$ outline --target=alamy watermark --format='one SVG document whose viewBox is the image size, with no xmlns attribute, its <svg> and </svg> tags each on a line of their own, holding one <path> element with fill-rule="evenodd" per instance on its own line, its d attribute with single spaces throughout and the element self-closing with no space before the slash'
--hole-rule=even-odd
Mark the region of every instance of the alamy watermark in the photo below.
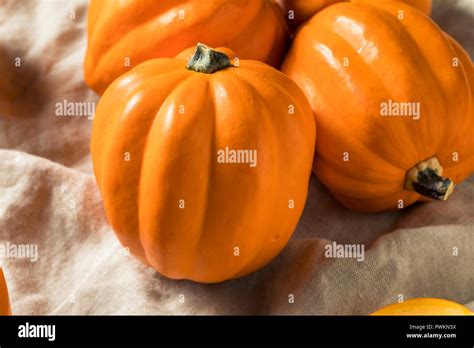
<svg viewBox="0 0 474 348">
<path fill-rule="evenodd" d="M 0 259 L 15 258 L 13 259 L 21 258 L 30 259 L 31 262 L 36 262 L 38 259 L 38 244 L 15 244 L 8 242 L 0 243 Z"/>
<path fill-rule="evenodd" d="M 95 111 L 96 107 L 96 103 L 92 102 L 73 102 L 65 99 L 61 102 L 57 102 L 55 105 L 55 112 L 56 116 L 67 116 L 82 117 L 86 117 L 90 120 L 94 119 Z"/>
<path fill-rule="evenodd" d="M 402 116 L 411 117 L 415 120 L 419 119 L 421 115 L 421 107 L 419 102 L 397 102 L 390 99 L 386 102 L 382 102 L 380 105 L 380 116 Z"/>
<path fill-rule="evenodd" d="M 339 244 L 335 242 L 330 243 L 332 244 L 326 244 L 324 250 L 325 248 L 325 254 L 324 254 L 326 258 L 355 258 L 359 262 L 363 262 L 365 259 L 365 244 Z"/>
<path fill-rule="evenodd" d="M 31 324 L 27 321 L 26 323 L 18 326 L 18 338 L 34 338 L 38 339 L 41 338 L 45 338 L 49 341 L 55 341 L 56 333 L 55 327 L 56 328 L 55 324 Z"/>
<path fill-rule="evenodd" d="M 250 167 L 257 167 L 257 149 L 240 149 L 236 150 L 228 147 L 223 148 L 225 149 L 219 149 L 217 152 L 217 163 L 248 163 Z"/>
</svg>

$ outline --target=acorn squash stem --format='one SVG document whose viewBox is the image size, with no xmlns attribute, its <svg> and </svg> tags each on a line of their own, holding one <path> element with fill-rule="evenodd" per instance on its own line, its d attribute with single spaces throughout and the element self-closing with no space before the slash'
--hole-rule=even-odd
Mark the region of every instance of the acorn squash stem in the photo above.
<svg viewBox="0 0 474 348">
<path fill-rule="evenodd" d="M 426 197 L 436 200 L 446 200 L 453 191 L 454 187 L 454 182 L 450 179 L 442 176 L 443 169 L 435 156 L 429 159 L 421 162 L 407 172 L 405 187 L 407 189 L 418 193 Z"/>
<path fill-rule="evenodd" d="M 231 66 L 229 58 L 227 55 L 203 44 L 198 43 L 194 55 L 188 60 L 187 67 L 188 70 L 210 74 L 215 72 L 226 68 Z"/>
</svg>

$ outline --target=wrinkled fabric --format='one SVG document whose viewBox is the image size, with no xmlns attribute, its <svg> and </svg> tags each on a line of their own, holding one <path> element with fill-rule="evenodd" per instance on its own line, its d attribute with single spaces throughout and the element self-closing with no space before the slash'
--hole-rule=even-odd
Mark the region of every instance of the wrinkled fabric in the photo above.
<svg viewBox="0 0 474 348">
<path fill-rule="evenodd" d="M 57 104 L 64 101 L 97 103 L 98 97 L 84 84 L 82 65 L 86 44 L 87 1 L 20 1 L 6 0 L 0 6 L 0 52 L 6 52 L 9 60 L 21 57 L 21 68 L 7 67 L 9 75 L 14 74 L 16 86 L 22 90 L 15 100 L 0 100 L 0 245 L 37 245 L 37 257 L 4 257 L 2 261 L 14 314 L 287 314 L 364 315 L 398 300 L 416 297 L 438 297 L 458 302 L 474 309 L 474 176 L 457 186 L 449 201 L 414 205 L 402 211 L 378 213 L 356 213 L 343 208 L 313 176 L 311 180 L 305 210 L 292 239 L 280 255 L 264 268 L 246 277 L 217 284 L 204 284 L 166 279 L 131 256 L 121 247 L 107 221 L 93 174 L 89 148 L 91 116 L 56 116 Z M 435 2 L 433 18 L 474 56 L 474 33 L 472 29 L 474 6 L 473 0 L 439 1 Z M 327 257 L 325 246 L 334 242 L 364 245 L 364 259 Z"/>
</svg>

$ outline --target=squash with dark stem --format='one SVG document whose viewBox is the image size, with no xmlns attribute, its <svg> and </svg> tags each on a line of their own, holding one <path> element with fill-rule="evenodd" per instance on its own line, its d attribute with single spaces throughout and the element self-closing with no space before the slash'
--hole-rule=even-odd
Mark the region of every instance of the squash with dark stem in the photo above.
<svg viewBox="0 0 474 348">
<path fill-rule="evenodd" d="M 454 186 L 474 172 L 474 74 L 472 61 L 462 47 L 446 34 L 427 16 L 410 6 L 395 2 L 352 2 L 332 5 L 317 14 L 299 30 L 282 68 L 304 91 L 312 107 L 318 128 L 318 137 L 314 167 L 317 176 L 343 205 L 358 211 L 378 211 L 404 208 L 417 201 L 446 200 L 453 191 Z"/>
<path fill-rule="evenodd" d="M 309 105 L 302 91 L 284 74 L 261 62 L 237 59 L 230 49 L 213 49 L 201 44 L 173 58 L 163 58 L 147 61 L 114 81 L 104 93 L 98 105 L 92 129 L 91 150 L 95 176 L 103 198 L 107 217 L 122 244 L 130 249 L 131 253 L 169 278 L 194 280 L 201 282 L 218 282 L 248 274 L 265 265 L 279 253 L 292 235 L 305 204 L 315 142 L 315 125 Z"/>
</svg>

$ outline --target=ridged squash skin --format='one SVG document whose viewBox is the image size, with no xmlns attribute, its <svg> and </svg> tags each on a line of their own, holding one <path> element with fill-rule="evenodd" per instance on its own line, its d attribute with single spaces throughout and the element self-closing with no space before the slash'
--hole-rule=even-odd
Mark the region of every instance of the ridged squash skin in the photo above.
<svg viewBox="0 0 474 348">
<path fill-rule="evenodd" d="M 148 59 L 163 57 L 174 57 L 183 50 L 202 42 L 214 47 L 226 46 L 235 51 L 241 59 L 250 59 L 262 61 L 274 66 L 279 66 L 284 55 L 288 36 L 288 28 L 280 8 L 274 1 L 262 0 L 218 0 L 206 1 L 184 0 L 92 0 L 89 7 L 88 18 L 88 43 L 84 66 L 84 72 L 86 83 L 100 95 L 115 78 Z"/>
<path fill-rule="evenodd" d="M 200 282 L 219 282 L 255 271 L 275 257 L 286 244 L 294 230 L 305 204 L 315 143 L 315 123 L 305 96 L 292 80 L 277 70 L 261 62 L 240 60 L 238 64 L 212 73 L 201 73 L 186 69 L 187 59 L 195 48 L 172 59 L 164 58 L 147 61 L 114 81 L 104 93 L 98 105 L 92 129 L 91 151 L 96 179 L 102 195 L 108 219 L 121 242 L 137 257 L 167 277 L 175 279 L 189 279 Z M 245 163 L 217 163 L 217 151 L 226 149 L 255 149 L 257 153 L 256 167 Z M 234 52 L 221 48 L 231 59 L 235 61 Z"/>
<path fill-rule="evenodd" d="M 288 22 L 291 26 L 296 28 L 304 22 L 310 19 L 311 17 L 324 8 L 330 5 L 343 1 L 344 0 L 277 0 L 281 7 L 286 17 L 290 16 L 290 10 L 293 17 L 288 18 Z"/>
<path fill-rule="evenodd" d="M 474 114 L 473 97 L 474 75 L 472 62 L 462 47 L 446 34 L 427 16 L 410 6 L 393 2 L 369 3 L 337 3 L 318 13 L 299 30 L 281 69 L 301 87 L 311 104 L 318 128 L 314 172 L 344 206 L 360 211 L 380 211 L 404 208 L 419 200 L 425 201 L 431 199 L 406 187 L 410 170 L 430 159 L 440 167 L 438 173 L 456 185 L 474 172 Z M 408 113 L 392 112 L 388 117 L 382 110 L 390 103 L 411 103 L 412 111 L 419 107 L 419 118 L 415 112 Z"/>
<path fill-rule="evenodd" d="M 10 315 L 11 311 L 9 299 L 7 286 L 5 278 L 1 266 L 0 268 L 0 315 Z"/>
<path fill-rule="evenodd" d="M 447 300 L 435 298 L 417 298 L 415 299 L 411 299 L 401 303 L 395 303 L 378 310 L 370 315 L 379 316 L 418 316 L 422 315 L 435 316 L 464 315 L 473 315 L 473 313 L 467 308 L 455 302 Z"/>
<path fill-rule="evenodd" d="M 292 27 L 296 27 L 308 20 L 318 12 L 326 7 L 337 3 L 346 1 L 359 2 L 365 2 L 369 3 L 395 1 L 395 0 L 278 0 L 277 2 L 280 4 L 286 16 L 289 16 L 289 11 L 293 11 L 294 18 L 289 19 L 288 21 Z M 431 14 L 432 8 L 432 0 L 397 0 L 412 6 L 420 10 L 429 15 Z"/>
</svg>

